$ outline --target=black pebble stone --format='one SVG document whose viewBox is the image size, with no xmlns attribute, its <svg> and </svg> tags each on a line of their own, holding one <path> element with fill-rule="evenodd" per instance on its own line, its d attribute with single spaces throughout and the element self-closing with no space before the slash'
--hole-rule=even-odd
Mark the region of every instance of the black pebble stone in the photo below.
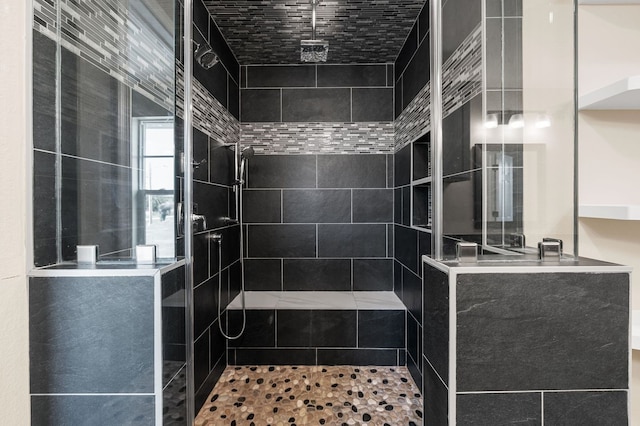
<svg viewBox="0 0 640 426">
<path fill-rule="evenodd" d="M 367 413 L 366 413 L 364 414 L 363 415 L 363 421 L 367 422 L 371 420 L 371 416 Z"/>
<path fill-rule="evenodd" d="M 322 426 L 323 425 L 326 423 L 326 420 L 324 419 L 320 419 L 319 422 Z"/>
<path fill-rule="evenodd" d="M 419 418 L 423 418 L 423 413 L 419 410 L 415 410 L 415 411 Z"/>
<path fill-rule="evenodd" d="M 251 420 L 254 419 L 254 414 L 252 413 L 248 415 L 247 420 Z"/>
<path fill-rule="evenodd" d="M 210 402 L 214 402 L 218 399 L 219 395 L 220 394 L 217 394 L 213 395 L 210 401 Z"/>
<path fill-rule="evenodd" d="M 292 418 L 289 418 L 288 422 L 290 423 L 294 423 L 295 422 L 295 418 L 294 417 L 290 417 Z"/>
<path fill-rule="evenodd" d="M 391 411 L 395 408 L 391 405 L 386 405 L 385 408 L 386 411 Z"/>
<path fill-rule="evenodd" d="M 357 407 L 353 405 L 351 408 L 353 412 L 357 413 L 358 412 Z"/>
<path fill-rule="evenodd" d="M 217 406 L 214 406 L 210 407 L 210 412 L 215 412 L 217 410 Z"/>
<path fill-rule="evenodd" d="M 264 379 L 263 378 L 259 378 L 258 380 L 257 378 L 257 383 L 260 384 L 264 383 Z"/>
</svg>

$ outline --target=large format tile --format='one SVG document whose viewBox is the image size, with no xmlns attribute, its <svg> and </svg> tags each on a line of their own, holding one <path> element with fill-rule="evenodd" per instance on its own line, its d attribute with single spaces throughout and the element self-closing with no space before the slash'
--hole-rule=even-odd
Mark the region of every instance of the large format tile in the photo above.
<svg viewBox="0 0 640 426">
<path fill-rule="evenodd" d="M 334 89 L 282 89 L 282 122 L 351 122 L 351 94 L 350 89 Z"/>
<path fill-rule="evenodd" d="M 33 32 L 33 142 L 34 148 L 51 151 L 55 151 L 56 143 L 55 121 L 56 115 L 56 43 L 52 40 L 35 30 Z"/>
<path fill-rule="evenodd" d="M 31 392 L 35 394 L 44 393 L 84 393 L 153 392 L 154 356 L 154 323 L 153 305 L 154 283 L 152 277 L 123 277 L 116 279 L 106 277 L 78 278 L 60 278 L 31 278 L 29 289 L 29 324 Z"/>
<path fill-rule="evenodd" d="M 386 188 L 386 156 L 382 155 L 322 155 L 318 157 L 318 188 Z"/>
<path fill-rule="evenodd" d="M 393 291 L 393 259 L 353 259 L 353 291 Z"/>
<path fill-rule="evenodd" d="M 458 391 L 484 390 L 563 389 L 625 389 L 628 384 L 629 306 L 629 274 L 548 273 L 544 274 L 481 274 L 459 275 L 457 285 L 457 369 Z M 553 338 L 549 338 L 549 330 L 553 330 Z"/>
<path fill-rule="evenodd" d="M 358 310 L 358 348 L 405 348 L 405 310 Z"/>
<path fill-rule="evenodd" d="M 282 261 L 279 259 L 244 259 L 245 277 L 245 289 L 249 291 L 255 291 L 282 290 Z"/>
<path fill-rule="evenodd" d="M 249 257 L 279 257 L 284 258 L 307 257 L 316 257 L 316 225 L 297 225 L 287 224 L 285 225 L 249 225 L 248 230 L 248 249 Z"/>
<path fill-rule="evenodd" d="M 382 64 L 378 65 L 336 65 L 322 64 L 317 66 L 318 83 L 318 87 L 382 87 L 386 86 L 386 65 Z"/>
<path fill-rule="evenodd" d="M 332 225 L 321 225 L 318 225 L 318 252 L 320 257 L 386 257 L 387 243 L 386 226 L 377 224 L 370 225 L 358 224 Z"/>
<path fill-rule="evenodd" d="M 542 424 L 542 412 L 541 393 L 511 393 L 509 394 L 469 394 L 457 395 L 457 425 L 464 426 L 488 426 L 512 424 L 537 426 Z M 585 425 L 589 423 L 575 422 L 573 417 L 571 425 Z M 551 421 L 546 424 L 559 425 L 560 423 Z"/>
<path fill-rule="evenodd" d="M 353 190 L 353 223 L 361 222 L 363 223 L 380 222 L 388 223 L 393 221 L 393 189 L 364 189 L 362 190 Z"/>
<path fill-rule="evenodd" d="M 311 87 L 315 87 L 316 71 L 315 65 L 277 66 L 261 65 L 263 66 L 250 66 L 246 67 L 247 73 L 247 87 L 252 88 Z"/>
<path fill-rule="evenodd" d="M 288 291 L 310 290 L 315 291 L 351 291 L 351 261 L 347 259 L 285 259 L 283 262 L 283 290 Z"/>
<path fill-rule="evenodd" d="M 421 90 L 429 83 L 430 77 L 430 52 L 429 35 L 420 45 L 411 61 L 404 72 L 402 90 L 403 108 L 406 108 Z"/>
<path fill-rule="evenodd" d="M 443 5 L 442 26 L 443 31 L 442 38 L 442 48 L 443 62 L 445 62 L 462 42 L 481 22 L 482 15 L 480 2 L 470 2 L 463 0 L 449 0 Z"/>
<path fill-rule="evenodd" d="M 282 207 L 283 209 L 283 223 L 349 223 L 351 220 L 351 191 L 347 190 L 284 190 L 283 195 Z"/>
<path fill-rule="evenodd" d="M 278 89 L 242 89 L 240 97 L 240 113 L 242 122 L 280 122 L 282 117 L 281 108 L 281 91 Z"/>
<path fill-rule="evenodd" d="M 449 342 L 450 338 L 449 319 L 449 276 L 443 272 L 426 264 L 424 265 L 423 290 L 424 321 L 423 327 L 424 355 L 429 361 L 443 380 L 448 384 L 449 370 Z"/>
<path fill-rule="evenodd" d="M 262 156 L 255 156 L 249 161 L 248 174 L 248 183 L 250 188 L 316 188 L 316 155 L 264 155 Z"/>
<path fill-rule="evenodd" d="M 318 364 L 329 365 L 358 365 L 381 366 L 393 366 L 397 365 L 397 349 L 330 349 L 326 349 L 318 349 Z"/>
<path fill-rule="evenodd" d="M 55 154 L 46 153 L 38 151 L 34 151 L 33 176 L 33 201 L 34 262 L 35 266 L 45 266 L 57 263 L 57 244 L 56 240 L 57 232 L 56 205 L 56 158 Z"/>
<path fill-rule="evenodd" d="M 423 369 L 422 367 L 424 386 L 422 392 L 425 397 L 424 402 L 424 415 L 425 419 L 429 419 L 429 425 L 438 426 L 449 426 L 448 415 L 449 406 L 448 399 L 448 389 L 440 379 L 435 372 L 423 357 Z"/>
<path fill-rule="evenodd" d="M 241 336 L 237 339 L 229 341 L 229 347 L 275 347 L 276 339 L 276 315 L 275 310 L 259 310 L 247 309 L 245 313 L 246 317 L 246 321 L 244 330 Z M 229 326 L 228 331 L 229 335 L 235 336 L 239 334 L 243 321 L 243 314 L 241 310 L 230 310 L 228 313 Z"/>
<path fill-rule="evenodd" d="M 249 364 L 266 365 L 316 365 L 316 349 L 297 349 L 293 348 L 281 349 L 253 349 L 235 349 L 235 361 L 236 365 L 245 365 Z"/>
<path fill-rule="evenodd" d="M 246 223 L 280 223 L 282 220 L 281 206 L 282 208 L 281 191 L 277 190 L 244 190 L 243 193 L 243 221 Z"/>
<path fill-rule="evenodd" d="M 112 395 L 32 395 L 31 399 L 31 425 L 69 425 L 90 424 L 108 426 L 135 425 L 149 425 L 155 423 L 155 401 L 153 395 L 130 395 L 126 396 Z"/>
<path fill-rule="evenodd" d="M 593 392 L 545 392 L 544 397 L 544 424 L 557 425 L 587 425 L 591 426 L 602 425 L 628 425 L 628 401 L 629 395 L 627 391 L 605 392 L 591 391 Z"/>
<path fill-rule="evenodd" d="M 352 121 L 357 122 L 384 121 L 393 121 L 393 88 L 354 88 L 352 91 Z"/>
</svg>

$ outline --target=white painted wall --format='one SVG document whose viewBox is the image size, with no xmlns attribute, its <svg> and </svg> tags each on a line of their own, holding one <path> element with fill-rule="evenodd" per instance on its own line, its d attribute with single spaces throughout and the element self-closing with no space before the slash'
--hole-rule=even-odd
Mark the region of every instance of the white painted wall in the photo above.
<svg viewBox="0 0 640 426">
<path fill-rule="evenodd" d="M 28 358 L 27 280 L 26 273 L 32 251 L 30 242 L 32 238 L 29 231 L 31 214 L 30 193 L 30 179 L 27 166 L 30 156 L 30 82 L 31 67 L 29 56 L 31 40 L 30 30 L 31 0 L 1 0 L 0 5 L 0 52 L 2 56 L 0 63 L 0 178 L 0 236 L 0 325 L 0 401 L 2 423 L 9 425 L 30 425 Z"/>
<path fill-rule="evenodd" d="M 586 111 L 579 113 L 579 202 L 583 204 L 640 204 L 640 111 Z M 578 64 L 579 84 L 578 95 L 584 94 L 629 76 L 640 75 L 640 5 L 581 5 L 579 9 L 579 41 Z M 579 220 L 579 249 L 581 255 L 633 266 L 635 272 L 632 276 L 632 304 L 634 309 L 640 309 L 640 221 L 621 221 L 585 218 Z M 631 404 L 632 410 L 630 424 L 640 424 L 640 353 L 634 351 L 633 356 L 631 386 Z"/>
</svg>

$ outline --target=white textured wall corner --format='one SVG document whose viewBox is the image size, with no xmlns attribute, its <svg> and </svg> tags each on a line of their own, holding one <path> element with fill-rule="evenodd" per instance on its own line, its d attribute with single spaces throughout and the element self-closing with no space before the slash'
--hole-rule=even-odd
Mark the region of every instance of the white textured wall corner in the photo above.
<svg viewBox="0 0 640 426">
<path fill-rule="evenodd" d="M 3 0 L 0 4 L 0 53 L 4 59 L 0 63 L 0 145 L 0 203 L 2 215 L 0 221 L 0 280 L 0 369 L 0 405 L 3 411 L 2 424 L 30 425 L 28 357 L 28 307 L 26 271 L 30 264 L 31 243 L 30 224 L 31 201 L 29 161 L 30 155 L 30 49 L 31 37 L 30 32 L 31 0 Z"/>
</svg>

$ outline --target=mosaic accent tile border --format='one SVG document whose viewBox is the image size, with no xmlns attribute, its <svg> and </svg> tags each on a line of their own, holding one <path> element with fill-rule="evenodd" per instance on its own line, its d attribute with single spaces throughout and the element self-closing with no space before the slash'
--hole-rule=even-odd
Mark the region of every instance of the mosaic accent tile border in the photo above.
<svg viewBox="0 0 640 426">
<path fill-rule="evenodd" d="M 482 29 L 479 24 L 461 44 L 451 56 L 443 65 L 443 119 L 449 115 L 476 96 L 482 92 Z M 395 148 L 396 152 L 419 137 L 430 129 L 430 84 L 427 84 L 410 103 L 395 121 Z"/>
<path fill-rule="evenodd" d="M 451 56 L 443 65 L 443 119 L 476 96 L 482 92 L 482 30 L 481 25 L 478 25 L 461 44 Z"/>
<path fill-rule="evenodd" d="M 173 36 L 158 22 L 151 24 L 148 18 L 137 16 L 137 12 L 124 6 L 127 2 L 111 2 L 107 5 L 104 0 L 86 0 L 79 2 L 72 0 L 34 0 L 34 29 L 57 41 L 57 29 L 60 24 L 61 45 L 97 67 L 170 111 L 174 109 L 174 61 Z M 60 10 L 61 22 L 56 22 L 58 7 Z M 166 37 L 161 39 L 158 34 L 163 31 Z"/>
<path fill-rule="evenodd" d="M 193 126 L 208 135 L 223 143 L 236 144 L 240 139 L 240 123 L 198 80 L 194 78 L 192 82 L 193 86 Z M 182 65 L 176 61 L 176 114 L 183 119 L 184 85 L 184 73 Z"/>
<path fill-rule="evenodd" d="M 308 366 L 257 366 L 235 367 L 229 366 L 224 372 L 195 419 L 195 426 L 238 425 L 390 425 L 418 426 L 423 424 L 423 405 L 422 396 L 406 367 Z"/>
<path fill-rule="evenodd" d="M 418 94 L 409 104 L 395 121 L 395 151 L 397 152 L 410 143 L 429 130 L 431 122 L 430 99 L 430 83 L 422 88 Z"/>
<path fill-rule="evenodd" d="M 381 63 L 394 61 L 424 4 L 424 0 L 334 0 L 320 2 L 317 8 L 317 38 L 329 41 L 328 63 Z M 205 0 L 205 4 L 240 62 L 244 64 L 300 64 L 300 39 L 311 39 L 311 8 L 309 0 Z M 371 22 L 378 23 L 375 27 L 370 26 Z"/>
<path fill-rule="evenodd" d="M 270 122 L 266 123 L 241 123 L 241 140 L 242 144 L 252 145 L 257 154 L 269 155 L 284 154 L 392 154 L 394 147 L 394 127 L 393 122 L 342 122 L 320 123 L 303 123 L 291 122 L 279 123 Z"/>
</svg>

